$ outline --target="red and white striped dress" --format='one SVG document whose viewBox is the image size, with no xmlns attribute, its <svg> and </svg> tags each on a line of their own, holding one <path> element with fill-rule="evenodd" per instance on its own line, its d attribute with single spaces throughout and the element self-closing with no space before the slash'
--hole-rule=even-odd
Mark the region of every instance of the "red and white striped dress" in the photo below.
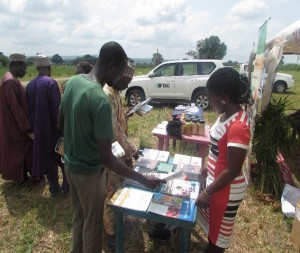
<svg viewBox="0 0 300 253">
<path fill-rule="evenodd" d="M 214 244 L 222 248 L 229 248 L 235 217 L 239 206 L 245 195 L 247 183 L 242 169 L 240 174 L 229 184 L 224 188 L 211 196 L 208 208 L 204 209 L 198 208 L 197 222 L 208 235 L 209 240 Z M 220 174 L 223 170 L 227 168 L 227 148 L 231 146 L 240 148 L 247 149 L 250 141 L 250 132 L 249 119 L 245 111 L 241 110 L 233 115 L 225 121 L 221 123 L 220 116 L 210 130 L 211 144 L 207 165 L 208 172 L 207 181 L 207 185 L 211 184 Z"/>
</svg>

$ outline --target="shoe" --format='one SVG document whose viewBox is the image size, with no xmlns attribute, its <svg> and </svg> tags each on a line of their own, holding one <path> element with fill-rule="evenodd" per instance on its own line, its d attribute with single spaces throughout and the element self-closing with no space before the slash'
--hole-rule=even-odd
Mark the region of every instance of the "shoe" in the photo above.
<svg viewBox="0 0 300 253">
<path fill-rule="evenodd" d="M 111 248 L 112 251 L 115 251 L 115 246 L 116 246 L 115 242 L 116 238 L 115 239 L 115 234 L 111 234 L 113 235 L 107 235 L 107 244 L 109 248 Z"/>
</svg>

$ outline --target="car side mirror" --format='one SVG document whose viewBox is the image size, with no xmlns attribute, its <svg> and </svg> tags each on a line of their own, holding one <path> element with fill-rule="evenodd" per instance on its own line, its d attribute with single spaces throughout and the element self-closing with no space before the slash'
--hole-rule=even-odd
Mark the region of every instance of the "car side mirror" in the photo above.
<svg viewBox="0 0 300 253">
<path fill-rule="evenodd" d="M 154 73 L 150 73 L 152 74 L 149 74 L 150 79 L 151 78 L 156 77 L 156 74 Z"/>
</svg>

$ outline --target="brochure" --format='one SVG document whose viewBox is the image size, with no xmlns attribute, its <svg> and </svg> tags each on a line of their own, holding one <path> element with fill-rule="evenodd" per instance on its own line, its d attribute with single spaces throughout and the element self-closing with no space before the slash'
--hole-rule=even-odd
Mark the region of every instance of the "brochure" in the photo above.
<svg viewBox="0 0 300 253">
<path fill-rule="evenodd" d="M 159 161 L 150 159 L 143 157 L 139 157 L 135 164 L 135 165 L 146 168 L 153 170 L 155 170 L 158 163 L 158 162 Z"/>
<path fill-rule="evenodd" d="M 177 164 L 175 172 L 176 171 L 183 171 L 187 177 L 188 180 L 194 181 L 198 181 L 200 180 L 201 170 L 202 172 L 202 167 L 200 165 L 184 164 Z"/>
<path fill-rule="evenodd" d="M 174 196 L 164 194 L 160 193 L 154 193 L 150 204 L 148 208 L 148 212 L 150 212 L 169 217 L 189 221 L 194 221 L 195 204 L 195 200 L 189 199 L 184 199 Z"/>
<path fill-rule="evenodd" d="M 153 194 L 152 192 L 146 191 L 140 189 L 132 188 L 124 187 L 126 188 L 118 189 L 117 191 L 111 199 L 110 202 L 111 206 L 112 205 L 139 211 L 145 211 L 147 210 L 152 198 Z"/>
<path fill-rule="evenodd" d="M 195 199 L 198 197 L 200 188 L 200 183 L 196 181 L 188 181 L 180 179 L 175 179 L 171 181 L 166 182 L 168 183 L 162 185 L 160 192 L 163 193 L 180 197 L 185 198 Z"/>
<path fill-rule="evenodd" d="M 146 104 L 150 102 L 151 98 L 149 98 L 141 102 L 134 107 L 127 113 L 126 117 L 127 117 L 135 113 L 136 113 L 140 116 L 142 116 L 149 112 L 153 107 Z"/>
<path fill-rule="evenodd" d="M 146 158 L 153 160 L 157 160 L 158 154 L 159 154 L 159 150 L 154 149 L 150 149 L 146 148 L 143 151 L 143 157 Z"/>
<path fill-rule="evenodd" d="M 117 157 L 118 158 L 119 158 L 125 155 L 125 152 L 121 145 L 120 145 L 118 141 L 114 141 L 116 142 L 112 143 L 112 151 L 113 155 Z"/>
<path fill-rule="evenodd" d="M 159 153 L 157 157 L 157 159 L 158 161 L 167 163 L 167 162 L 169 158 L 169 153 L 170 155 L 169 151 L 159 151 Z"/>
<path fill-rule="evenodd" d="M 176 154 L 174 155 L 173 164 L 190 164 L 191 160 L 191 156 L 184 155 L 178 154 Z"/>
</svg>

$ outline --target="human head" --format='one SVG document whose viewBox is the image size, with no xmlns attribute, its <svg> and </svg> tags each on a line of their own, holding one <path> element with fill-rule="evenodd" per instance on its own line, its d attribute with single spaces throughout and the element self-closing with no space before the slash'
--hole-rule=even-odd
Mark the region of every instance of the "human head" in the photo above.
<svg viewBox="0 0 300 253">
<path fill-rule="evenodd" d="M 228 105 L 229 104 L 248 105 L 251 100 L 251 91 L 249 83 L 247 77 L 239 74 L 239 72 L 232 68 L 228 67 L 224 67 L 219 69 L 212 74 L 208 80 L 206 85 L 208 98 L 209 98 L 211 106 L 219 113 L 223 113 Z"/>
<path fill-rule="evenodd" d="M 20 77 L 21 78 L 25 76 L 26 72 L 27 64 L 27 60 L 25 55 L 17 53 L 14 53 L 9 56 L 10 61 L 9 66 L 11 72 L 16 78 Z"/>
<path fill-rule="evenodd" d="M 40 75 L 45 75 L 50 76 L 51 74 L 51 68 L 52 62 L 50 58 L 43 54 L 38 54 L 35 56 L 35 60 L 34 63 Z"/>
<path fill-rule="evenodd" d="M 112 84 L 118 82 L 121 77 L 127 65 L 127 56 L 124 50 L 121 45 L 116 42 L 111 41 L 106 43 L 101 47 L 98 60 L 96 64 L 95 73 L 98 81 L 102 86 L 106 83 Z"/>
<path fill-rule="evenodd" d="M 113 87 L 114 88 L 119 91 L 121 91 L 129 87 L 128 86 L 128 85 L 132 80 L 134 74 L 135 68 L 128 62 L 127 66 L 120 79 L 118 82 L 111 84 L 112 83 L 107 83 L 108 85 Z"/>
<path fill-rule="evenodd" d="M 93 68 L 93 65 L 88 62 L 84 61 L 80 61 L 76 66 L 76 68 L 75 73 L 78 74 L 82 74 L 82 73 L 86 74 L 90 73 Z"/>
</svg>

